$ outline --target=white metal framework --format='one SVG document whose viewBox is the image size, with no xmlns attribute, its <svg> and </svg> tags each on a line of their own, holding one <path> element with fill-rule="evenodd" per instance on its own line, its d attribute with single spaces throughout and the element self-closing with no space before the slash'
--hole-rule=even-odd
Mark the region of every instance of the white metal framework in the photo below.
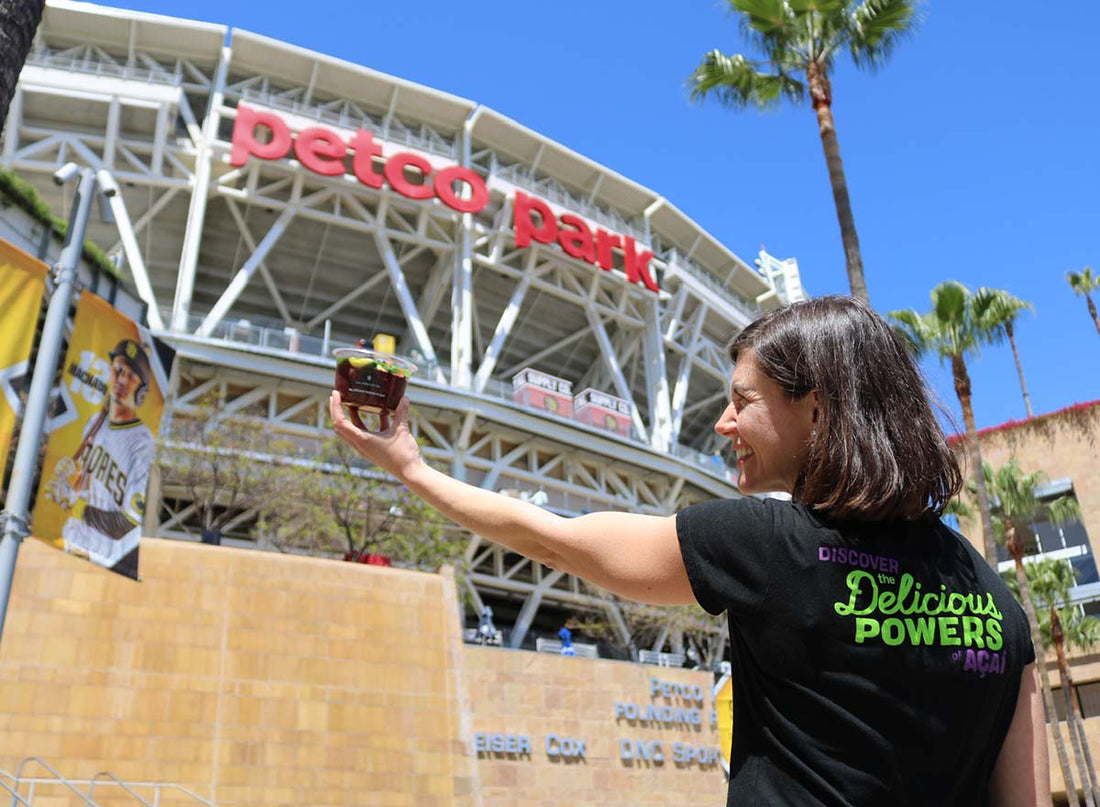
<svg viewBox="0 0 1100 807">
<path fill-rule="evenodd" d="M 90 234 L 120 259 L 148 308 L 148 323 L 179 350 L 182 380 L 176 407 L 186 407 L 199 390 L 221 385 L 232 403 L 266 404 L 269 421 L 290 433 L 314 437 L 325 429 L 324 408 L 333 375 L 330 348 L 387 332 L 424 367 L 411 384 L 416 428 L 430 455 L 449 464 L 455 475 L 488 488 L 546 492 L 547 506 L 566 515 L 606 507 L 666 514 L 701 498 L 738 495 L 710 428 L 725 403 L 729 368 L 723 345 L 762 309 L 780 304 L 773 283 L 733 254 L 662 197 L 479 104 L 240 30 L 60 0 L 49 3 L 5 126 L 0 161 L 33 183 L 55 209 L 68 202 L 49 175 L 68 160 L 107 168 L 120 184 L 115 229 L 101 225 Z M 468 167 L 484 179 L 489 201 L 476 212 L 458 212 L 436 198 L 414 199 L 387 184 L 372 188 L 348 172 L 329 177 L 309 170 L 292 153 L 231 165 L 232 133 L 240 104 L 277 115 L 294 132 L 319 125 L 348 141 L 358 131 L 370 131 L 383 159 L 403 151 L 440 166 Z M 611 272 L 569 255 L 557 242 L 518 247 L 513 224 L 517 191 L 652 251 L 651 268 L 660 278 L 660 294 L 630 281 L 618 252 Z M 472 537 L 468 551 L 475 604 L 490 594 L 518 598 L 519 612 L 510 642 L 519 645 L 540 604 L 603 609 L 607 603 L 573 580 Z M 527 366 L 622 399 L 631 413 L 629 438 L 514 403 L 510 378 Z M 188 536 L 188 505 L 166 479 L 157 533 Z"/>
</svg>

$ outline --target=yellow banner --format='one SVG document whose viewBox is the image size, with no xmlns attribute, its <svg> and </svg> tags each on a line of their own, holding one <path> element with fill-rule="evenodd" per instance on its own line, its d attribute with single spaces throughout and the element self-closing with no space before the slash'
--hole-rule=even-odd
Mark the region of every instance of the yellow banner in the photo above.
<svg viewBox="0 0 1100 807">
<path fill-rule="evenodd" d="M 25 389 L 29 384 L 29 357 L 41 305 L 48 268 L 45 264 L 5 240 L 0 238 L 0 309 L 3 313 L 0 323 L 0 421 L 0 477 L 5 467 L 15 425 L 22 412 Z"/>
<path fill-rule="evenodd" d="M 732 677 L 727 673 L 714 686 L 715 707 L 717 718 L 717 725 L 719 733 L 719 744 L 722 756 L 722 764 L 727 776 L 730 772 L 730 768 L 732 749 L 733 725 L 734 716 L 733 707 Z"/>
<path fill-rule="evenodd" d="M 54 392 L 47 429 L 49 436 L 31 530 L 33 535 L 57 547 L 137 580 L 137 560 L 149 473 L 155 451 L 155 439 L 162 416 L 171 351 L 151 338 L 147 331 L 91 293 L 82 292 L 62 372 L 62 383 Z"/>
</svg>

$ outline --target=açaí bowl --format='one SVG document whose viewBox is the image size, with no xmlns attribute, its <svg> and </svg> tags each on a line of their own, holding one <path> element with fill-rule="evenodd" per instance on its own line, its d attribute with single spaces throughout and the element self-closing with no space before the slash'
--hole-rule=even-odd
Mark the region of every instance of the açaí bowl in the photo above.
<svg viewBox="0 0 1100 807">
<path fill-rule="evenodd" d="M 384 424 L 387 416 L 396 409 L 406 390 L 409 376 L 417 369 L 416 365 L 405 358 L 360 348 L 340 348 L 333 351 L 336 361 L 335 389 L 340 393 L 342 404 L 350 410 L 382 414 Z"/>
</svg>

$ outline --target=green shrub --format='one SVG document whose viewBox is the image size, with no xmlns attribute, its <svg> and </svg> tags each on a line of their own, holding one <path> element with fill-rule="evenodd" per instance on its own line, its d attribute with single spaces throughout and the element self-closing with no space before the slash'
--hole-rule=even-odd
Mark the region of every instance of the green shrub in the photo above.
<svg viewBox="0 0 1100 807">
<path fill-rule="evenodd" d="M 69 223 L 54 214 L 50 207 L 42 200 L 34 186 L 21 178 L 13 171 L 0 166 L 0 193 L 8 203 L 20 208 L 42 224 L 50 228 L 53 237 L 63 243 Z M 83 257 L 92 265 L 117 279 L 121 279 L 118 269 L 101 248 L 89 239 L 85 239 L 82 251 Z"/>
</svg>

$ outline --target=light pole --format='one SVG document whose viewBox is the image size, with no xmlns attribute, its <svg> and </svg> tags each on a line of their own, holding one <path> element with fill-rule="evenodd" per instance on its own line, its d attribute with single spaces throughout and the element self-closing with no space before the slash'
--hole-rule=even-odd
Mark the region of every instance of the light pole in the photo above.
<svg viewBox="0 0 1100 807">
<path fill-rule="evenodd" d="M 82 250 L 93 198 L 97 196 L 98 182 L 95 169 L 68 163 L 54 174 L 54 181 L 60 186 L 79 175 L 79 181 L 63 248 L 53 268 L 55 284 L 48 306 L 27 399 L 4 510 L 0 517 L 3 533 L 0 543 L 0 641 L 2 636 L 19 547 L 21 540 L 30 534 L 27 516 L 40 446 L 48 408 L 50 394 L 62 342 L 65 322 L 69 312 L 76 274 Z"/>
</svg>

